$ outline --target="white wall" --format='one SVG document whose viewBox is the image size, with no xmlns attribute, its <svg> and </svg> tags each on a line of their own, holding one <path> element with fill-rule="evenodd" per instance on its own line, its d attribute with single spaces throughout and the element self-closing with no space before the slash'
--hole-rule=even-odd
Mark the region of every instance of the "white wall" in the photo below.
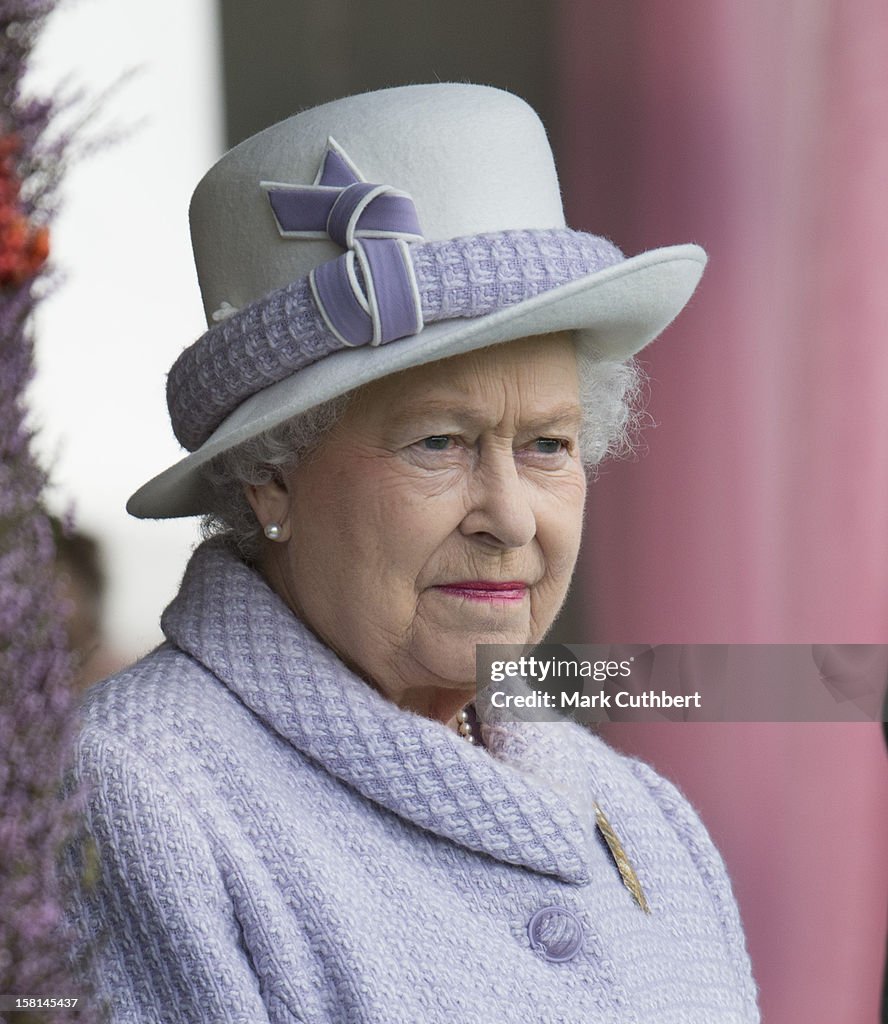
<svg viewBox="0 0 888 1024">
<path fill-rule="evenodd" d="M 64 210 L 52 229 L 52 258 L 66 276 L 63 286 L 46 302 L 38 320 L 37 375 L 30 397 L 41 452 L 52 464 L 51 508 L 59 512 L 74 502 L 78 525 L 100 537 L 110 578 L 107 627 L 114 645 L 133 655 L 159 642 L 158 615 L 175 590 L 188 554 L 198 536 L 196 521 L 140 522 L 129 517 L 123 508 L 131 491 L 182 455 L 168 423 L 164 395 L 165 375 L 178 353 L 205 329 L 192 261 L 187 225 L 187 206 L 193 186 L 221 152 L 222 128 L 216 11 L 212 0 L 69 0 L 50 18 L 37 52 L 31 86 L 52 89 L 65 78 L 95 96 L 132 68 L 139 71 L 104 103 L 90 136 L 109 125 L 135 129 L 128 139 L 76 163 L 64 177 Z"/>
</svg>

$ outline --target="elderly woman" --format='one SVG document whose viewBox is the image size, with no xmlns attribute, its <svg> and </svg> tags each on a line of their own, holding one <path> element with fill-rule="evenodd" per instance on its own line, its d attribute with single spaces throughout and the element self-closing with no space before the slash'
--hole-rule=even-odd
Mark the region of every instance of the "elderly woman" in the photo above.
<svg viewBox="0 0 888 1024">
<path fill-rule="evenodd" d="M 693 245 L 625 257 L 606 240 L 565 229 L 549 147 L 537 117 L 515 96 L 474 85 L 429 85 L 370 93 L 309 110 L 239 145 L 207 174 L 191 203 L 195 252 L 210 328 L 174 365 L 167 390 L 174 430 L 191 454 L 136 492 L 128 508 L 142 518 L 204 514 L 206 533 L 162 622 L 166 643 L 90 695 L 75 770 L 90 796 L 86 827 L 99 856 L 93 884 L 83 883 L 76 911 L 114 1021 L 361 1022 L 637 1022 L 753 1022 L 759 1017 L 738 915 L 722 863 L 695 814 L 671 785 L 572 723 L 480 722 L 472 706 L 477 643 L 536 643 L 544 637 L 565 598 L 580 544 L 587 469 L 620 444 L 635 379 L 629 359 L 678 313 L 697 283 L 706 257 Z"/>
</svg>

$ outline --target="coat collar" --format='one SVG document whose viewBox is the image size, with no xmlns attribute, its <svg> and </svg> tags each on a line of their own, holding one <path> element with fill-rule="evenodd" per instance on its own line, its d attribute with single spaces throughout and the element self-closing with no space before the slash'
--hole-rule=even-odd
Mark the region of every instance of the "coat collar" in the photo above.
<svg viewBox="0 0 888 1024">
<path fill-rule="evenodd" d="M 594 839 L 593 798 L 580 752 L 578 730 L 563 723 L 508 723 L 483 728 L 488 750 L 473 747 L 441 724 L 396 707 L 354 674 L 287 608 L 261 577 L 218 540 L 201 544 L 190 561 L 179 594 L 164 613 L 161 625 L 168 640 L 206 666 L 276 733 L 364 796 L 422 828 L 497 859 L 579 884 L 589 881 L 588 850 Z"/>
</svg>

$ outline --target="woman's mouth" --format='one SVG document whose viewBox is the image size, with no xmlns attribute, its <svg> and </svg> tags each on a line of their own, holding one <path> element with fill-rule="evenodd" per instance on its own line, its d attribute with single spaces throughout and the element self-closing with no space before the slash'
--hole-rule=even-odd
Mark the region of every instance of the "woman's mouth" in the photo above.
<svg viewBox="0 0 888 1024">
<path fill-rule="evenodd" d="M 472 580 L 458 582 L 437 586 L 435 589 L 453 596 L 469 600 L 487 602 L 521 602 L 528 593 L 528 585 L 521 581 L 501 581 Z"/>
</svg>

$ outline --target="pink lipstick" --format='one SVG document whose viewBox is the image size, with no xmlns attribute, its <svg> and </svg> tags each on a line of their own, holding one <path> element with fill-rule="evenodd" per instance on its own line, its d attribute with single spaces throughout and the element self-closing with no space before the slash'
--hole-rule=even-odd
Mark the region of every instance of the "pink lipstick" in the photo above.
<svg viewBox="0 0 888 1024">
<path fill-rule="evenodd" d="M 440 591 L 469 600 L 491 602 L 519 602 L 524 599 L 528 591 L 527 584 L 521 581 L 501 581 L 474 580 L 470 581 L 461 581 L 436 587 Z"/>
</svg>

